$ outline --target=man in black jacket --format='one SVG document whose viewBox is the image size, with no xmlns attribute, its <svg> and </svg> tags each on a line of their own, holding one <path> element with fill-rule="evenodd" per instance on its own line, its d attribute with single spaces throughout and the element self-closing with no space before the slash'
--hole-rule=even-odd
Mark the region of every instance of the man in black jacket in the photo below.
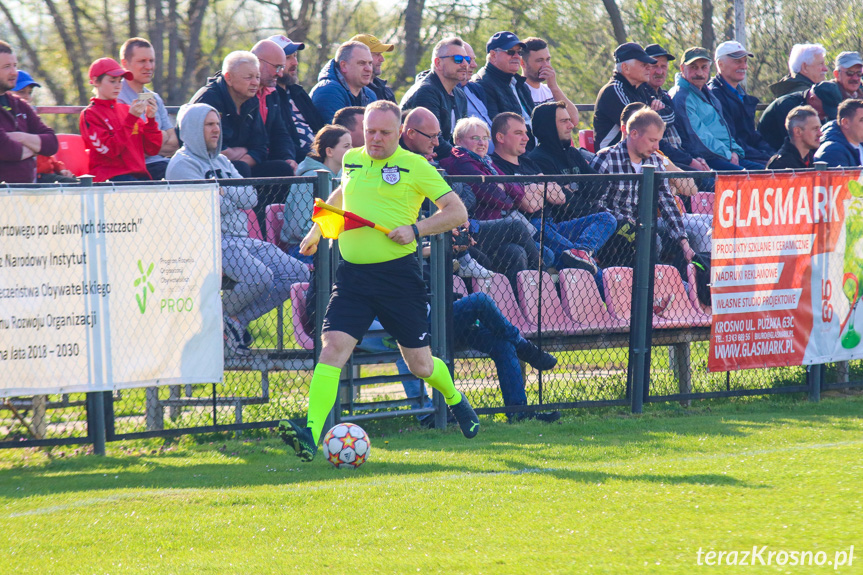
<svg viewBox="0 0 863 575">
<path fill-rule="evenodd" d="M 457 85 L 467 79 L 469 62 L 462 40 L 454 37 L 441 40 L 434 48 L 432 54 L 432 69 L 418 75 L 416 82 L 403 97 L 400 106 L 403 112 L 420 107 L 426 108 L 436 116 L 440 124 L 440 135 L 434 150 L 437 161 L 449 156 L 452 148 L 452 132 L 455 124 L 458 120 L 467 116 L 467 100 L 463 91 L 456 89 Z"/>
<path fill-rule="evenodd" d="M 761 115 L 758 125 L 758 131 L 770 145 L 778 149 L 788 134 L 785 128 L 785 120 L 792 109 L 802 105 L 808 105 L 812 107 L 818 112 L 822 124 L 836 119 L 838 107 L 842 99 L 838 86 L 831 82 L 826 81 L 815 85 L 804 91 L 784 95 L 773 101 Z"/>
<path fill-rule="evenodd" d="M 803 105 L 795 108 L 787 115 L 785 125 L 789 135 L 778 152 L 767 163 L 766 168 L 771 170 L 788 169 L 803 169 L 812 167 L 815 151 L 820 146 L 821 130 L 821 123 L 817 111 L 810 106 Z"/>
<path fill-rule="evenodd" d="M 285 67 L 281 76 L 277 78 L 276 92 L 280 102 L 280 110 L 287 130 L 294 142 L 296 150 L 295 160 L 300 163 L 309 152 L 315 135 L 325 124 L 322 118 L 312 102 L 311 98 L 298 81 L 298 52 L 306 47 L 303 43 L 294 42 L 285 36 L 280 35 L 268 38 L 275 42 L 283 49 L 286 58 Z"/>
<path fill-rule="evenodd" d="M 276 91 L 276 85 L 278 77 L 282 76 L 286 63 L 286 58 L 281 47 L 270 39 L 257 42 L 250 51 L 258 57 L 260 68 L 261 79 L 257 94 L 258 103 L 268 140 L 268 160 L 282 161 L 291 167 L 292 174 L 297 168 L 295 144 L 285 125 L 281 108 L 280 99 Z"/>
<path fill-rule="evenodd" d="M 486 44 L 487 62 L 473 77 L 473 81 L 480 85 L 484 93 L 488 116 L 492 121 L 500 112 L 514 112 L 524 117 L 528 127 L 530 136 L 527 149 L 532 150 L 535 144 L 532 132 L 531 117 L 534 107 L 532 95 L 526 84 L 526 78 L 518 74 L 521 64 L 521 57 L 526 45 L 514 34 L 506 30 L 493 35 Z"/>
<path fill-rule="evenodd" d="M 229 54 L 223 62 L 222 71 L 208 80 L 208 84 L 200 89 L 191 99 L 190 103 L 205 103 L 214 107 L 221 115 L 223 142 L 222 154 L 230 160 L 243 177 L 261 177 L 290 176 L 294 171 L 283 161 L 268 161 L 268 141 L 256 96 L 260 82 L 259 62 L 256 56 L 249 52 L 237 51 Z"/>
<path fill-rule="evenodd" d="M 627 104 L 634 102 L 642 102 L 648 105 L 658 113 L 666 124 L 673 124 L 675 120 L 674 108 L 653 97 L 647 90 L 647 83 L 652 65 L 657 64 L 657 60 L 647 54 L 639 44 L 631 42 L 619 45 L 614 52 L 615 70 L 611 79 L 598 93 L 595 105 L 594 126 L 596 151 L 615 144 L 621 140 L 620 117 Z"/>
<path fill-rule="evenodd" d="M 595 170 L 591 167 L 578 149 L 572 145 L 571 132 L 574 126 L 563 102 L 554 102 L 539 105 L 535 108 L 532 119 L 536 129 L 537 146 L 527 157 L 538 167 L 540 172 L 547 175 L 562 174 L 596 174 Z M 566 221 L 596 213 L 603 190 L 597 183 L 581 184 L 571 183 L 562 187 L 567 200 L 562 205 L 551 207 L 555 222 Z"/>
<path fill-rule="evenodd" d="M 731 135 L 744 151 L 746 159 L 763 165 L 774 153 L 775 149 L 755 129 L 755 114 L 759 99 L 745 92 L 742 84 L 745 80 L 748 68 L 748 59 L 755 56 L 736 41 L 726 41 L 719 45 L 715 52 L 714 59 L 718 72 L 707 84 L 708 90 L 714 95 L 721 105 L 722 113 L 729 128 Z"/>
<path fill-rule="evenodd" d="M 372 54 L 373 64 L 373 80 L 368 86 L 375 94 L 378 100 L 387 100 L 396 103 L 394 92 L 391 88 L 387 86 L 387 82 L 380 78 L 382 71 L 382 65 L 385 60 L 384 53 L 394 51 L 394 45 L 384 43 L 374 36 L 369 34 L 359 34 L 351 38 L 351 41 L 357 41 L 367 46 Z"/>
</svg>

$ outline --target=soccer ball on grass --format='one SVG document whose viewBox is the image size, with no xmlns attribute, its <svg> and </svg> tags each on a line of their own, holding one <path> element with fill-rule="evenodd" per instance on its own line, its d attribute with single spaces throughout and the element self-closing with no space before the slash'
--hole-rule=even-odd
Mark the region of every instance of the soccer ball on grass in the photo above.
<svg viewBox="0 0 863 575">
<path fill-rule="evenodd" d="M 370 441 L 368 435 L 360 426 L 350 423 L 341 423 L 331 428 L 326 434 L 323 443 L 323 452 L 328 461 L 336 468 L 356 468 L 363 464 L 368 458 L 370 453 Z"/>
</svg>

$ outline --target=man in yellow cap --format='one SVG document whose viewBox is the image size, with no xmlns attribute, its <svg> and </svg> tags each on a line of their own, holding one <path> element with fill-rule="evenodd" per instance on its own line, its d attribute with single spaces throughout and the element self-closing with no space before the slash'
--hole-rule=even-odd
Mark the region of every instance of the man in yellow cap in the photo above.
<svg viewBox="0 0 863 575">
<path fill-rule="evenodd" d="M 394 45 L 384 43 L 374 36 L 369 34 L 359 34 L 350 39 L 353 41 L 357 41 L 367 46 L 371 52 L 373 60 L 373 71 L 374 77 L 372 81 L 368 86 L 375 94 L 378 100 L 385 100 L 396 102 L 393 90 L 388 87 L 386 81 L 380 78 L 383 63 L 385 60 L 383 53 L 394 51 Z"/>
</svg>

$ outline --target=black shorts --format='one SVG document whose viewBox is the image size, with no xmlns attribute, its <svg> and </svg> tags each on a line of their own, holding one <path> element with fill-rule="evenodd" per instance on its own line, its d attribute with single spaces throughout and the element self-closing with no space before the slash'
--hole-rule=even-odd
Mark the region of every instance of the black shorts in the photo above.
<svg viewBox="0 0 863 575">
<path fill-rule="evenodd" d="M 361 341 L 376 316 L 384 329 L 396 339 L 401 346 L 408 348 L 421 348 L 430 345 L 428 314 L 429 300 L 416 255 L 410 255 L 395 260 L 372 264 L 354 264 L 342 261 L 337 269 L 336 280 L 323 323 L 323 331 L 342 331 Z"/>
</svg>

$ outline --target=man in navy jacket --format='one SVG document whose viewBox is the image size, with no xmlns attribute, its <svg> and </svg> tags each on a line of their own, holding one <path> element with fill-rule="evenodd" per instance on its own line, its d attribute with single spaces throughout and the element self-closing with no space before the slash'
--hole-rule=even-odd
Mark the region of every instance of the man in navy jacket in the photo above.
<svg viewBox="0 0 863 575">
<path fill-rule="evenodd" d="M 723 115 L 734 139 L 743 149 L 747 160 L 765 164 L 776 151 L 756 130 L 755 119 L 756 108 L 759 102 L 757 98 L 746 93 L 742 84 L 745 80 L 748 67 L 748 59 L 755 56 L 734 40 L 721 43 L 716 50 L 714 60 L 719 71 L 708 83 L 708 88 L 721 105 Z"/>
</svg>

